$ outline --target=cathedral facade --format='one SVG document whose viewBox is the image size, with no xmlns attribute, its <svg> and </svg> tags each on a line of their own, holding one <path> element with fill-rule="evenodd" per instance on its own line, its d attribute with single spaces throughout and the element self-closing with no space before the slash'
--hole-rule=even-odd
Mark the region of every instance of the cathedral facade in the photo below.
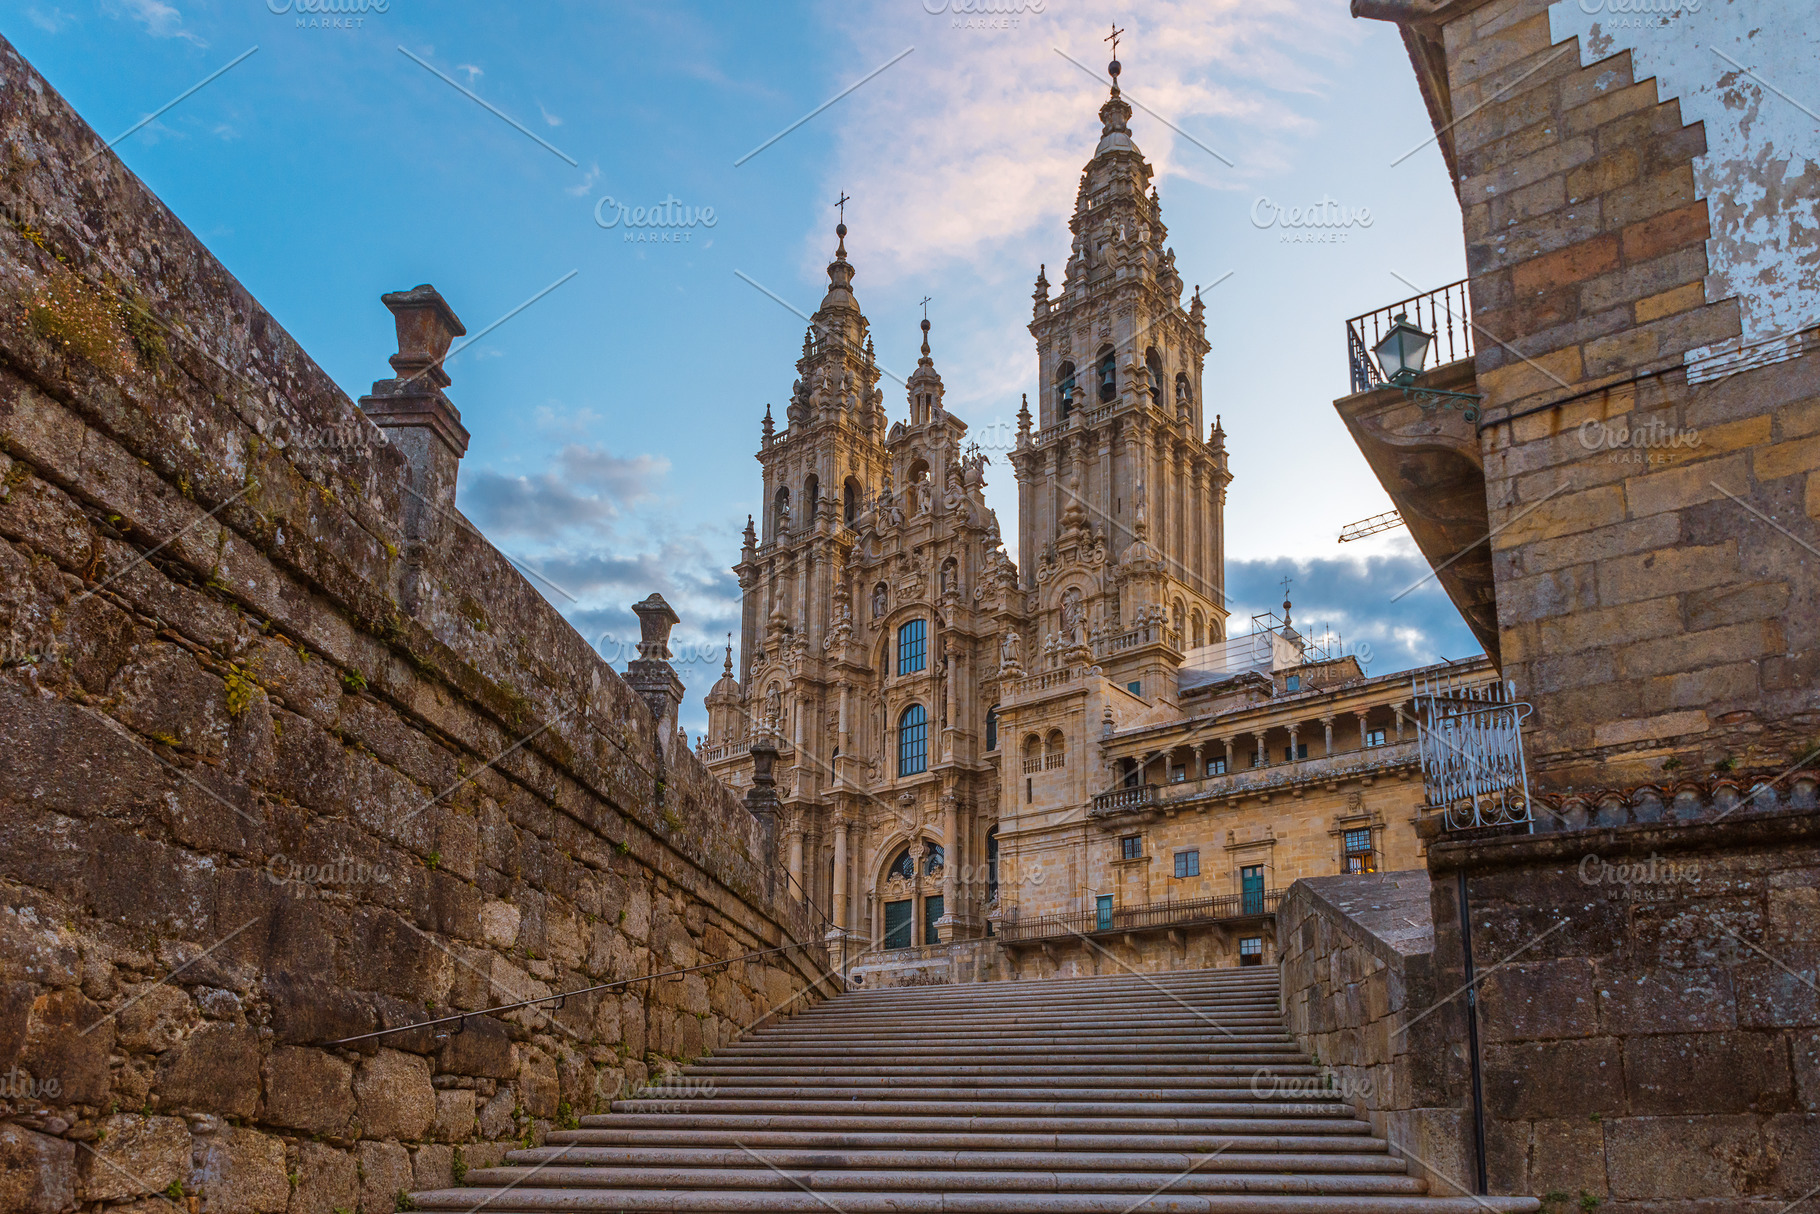
<svg viewBox="0 0 1820 1214">
<path fill-rule="evenodd" d="M 1350 694 L 1360 750 L 1387 739 L 1367 718 L 1407 693 L 1407 680 L 1365 681 L 1357 663 L 1308 654 L 1285 616 L 1260 649 L 1227 637 L 1222 514 L 1230 475 L 1222 428 L 1204 410 L 1205 316 L 1198 289 L 1185 299 L 1150 167 L 1133 141 L 1115 66 L 1098 144 L 1082 174 L 1070 226 L 1073 241 L 1058 291 L 1038 272 L 1030 330 L 1036 342 L 1038 398 L 1020 408 L 1015 451 L 1020 565 L 1012 563 L 982 492 L 989 463 L 945 404 L 925 318 L 920 360 L 904 384 L 903 419 L 892 421 L 868 323 L 853 292 L 844 222 L 781 429 L 767 410 L 762 427 L 763 519 L 749 521 L 737 570 L 744 600 L 739 655 L 710 693 L 702 757 L 733 787 L 751 783 L 753 737 L 772 738 L 790 886 L 827 918 L 831 943 L 850 970 L 944 950 L 988 958 L 986 976 L 1014 973 L 1036 947 L 1049 973 L 1064 966 L 1057 951 L 1124 923 L 1127 946 L 1159 923 L 1178 944 L 1185 926 L 1210 926 L 1199 964 L 1266 955 L 1263 903 L 1248 899 L 1252 884 L 1285 885 L 1290 874 L 1262 869 L 1277 854 L 1329 873 L 1318 852 L 1347 829 L 1338 809 L 1297 847 L 1274 848 L 1285 802 L 1252 788 L 1309 787 L 1378 830 L 1376 856 L 1415 854 L 1415 831 L 1404 813 L 1414 764 L 1377 751 L 1360 768 L 1376 809 L 1342 778 L 1252 770 L 1299 763 L 1293 720 L 1284 764 L 1274 764 L 1270 741 L 1281 696 L 1327 720 L 1326 754 L 1335 747 L 1330 697 Z M 1225 909 L 1137 922 L 1176 891 L 1152 877 L 1147 851 L 1218 826 L 1238 860 L 1231 874 L 1175 858 L 1186 902 Z M 1233 738 L 1257 740 L 1240 761 Z"/>
</svg>

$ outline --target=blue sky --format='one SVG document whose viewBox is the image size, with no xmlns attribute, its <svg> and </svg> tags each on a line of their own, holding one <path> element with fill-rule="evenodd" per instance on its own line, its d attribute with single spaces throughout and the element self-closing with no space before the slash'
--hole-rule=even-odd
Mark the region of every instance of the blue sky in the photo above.
<svg viewBox="0 0 1820 1214">
<path fill-rule="evenodd" d="M 680 655 L 698 659 L 737 619 L 737 535 L 759 498 L 758 419 L 787 398 L 805 323 L 824 287 L 838 193 L 848 192 L 849 252 L 884 367 L 913 367 L 924 294 L 950 406 L 992 445 L 1035 382 L 1035 351 L 1026 329 L 1037 265 L 1063 263 L 1075 183 L 1097 136 L 1108 23 L 1117 20 L 1135 138 L 1154 164 L 1180 272 L 1203 289 L 1209 317 L 1208 408 L 1223 415 L 1235 478 L 1227 506 L 1229 591 L 1236 620 L 1281 600 L 1280 577 L 1295 577 L 1298 622 L 1327 623 L 1371 650 L 1374 674 L 1478 649 L 1435 585 L 1390 600 L 1427 570 L 1402 532 L 1339 548 L 1339 526 L 1390 507 L 1330 404 L 1347 390 L 1344 318 L 1464 276 L 1458 209 L 1402 44 L 1388 25 L 1349 19 L 1344 0 L 1174 0 L 1089 4 L 1065 0 L 897 0 L 860 4 L 620 4 L 370 0 L 363 14 L 302 13 L 361 0 L 13 0 L 0 30 L 108 140 L 256 45 L 259 49 L 114 149 L 353 397 L 386 375 L 394 338 L 380 293 L 433 282 L 475 333 L 570 276 L 450 362 L 451 394 L 472 434 L 459 504 L 498 545 L 543 570 L 540 590 L 618 665 L 637 627 L 625 607 L 658 588 L 682 614 Z M 688 239 L 633 243 L 595 218 L 665 203 L 695 211 L 695 227 L 636 230 Z M 988 497 L 1014 538 L 1015 487 L 1002 456 L 990 467 Z M 1333 228 L 1286 228 L 1277 216 L 1324 202 L 1353 221 Z M 695 729 L 717 660 L 682 662 Z M 754 155 L 747 154 L 869 75 L 857 88 Z"/>
</svg>

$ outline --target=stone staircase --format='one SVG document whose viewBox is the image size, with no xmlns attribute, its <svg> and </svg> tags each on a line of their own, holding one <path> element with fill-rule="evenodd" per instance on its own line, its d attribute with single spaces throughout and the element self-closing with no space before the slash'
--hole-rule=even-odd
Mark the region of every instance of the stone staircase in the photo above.
<svg viewBox="0 0 1820 1214">
<path fill-rule="evenodd" d="M 1370 1214 L 1498 1214 L 1539 1209 L 1534 1199 L 1433 1195 L 1345 1103 L 1320 1095 L 1318 1072 L 1282 1027 L 1274 970 L 1229 969 L 1087 979 L 927 987 L 849 993 L 758 1031 L 684 1071 L 668 1092 L 647 1092 L 506 1158 L 504 1166 L 469 1171 L 465 1187 L 414 1194 L 418 1209 L 487 1211 L 801 1211 L 822 1214 L 941 1211 L 1117 1214 L 1147 1211 Z"/>
</svg>

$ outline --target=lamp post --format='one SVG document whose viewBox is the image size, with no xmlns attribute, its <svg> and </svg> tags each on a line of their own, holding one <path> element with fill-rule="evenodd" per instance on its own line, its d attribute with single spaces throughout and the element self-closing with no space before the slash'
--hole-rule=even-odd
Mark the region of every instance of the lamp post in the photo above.
<svg viewBox="0 0 1820 1214">
<path fill-rule="evenodd" d="M 1483 396 L 1414 386 L 1421 373 L 1432 336 L 1408 321 L 1406 314 L 1398 313 L 1385 337 L 1375 346 L 1373 352 L 1387 382 L 1402 389 L 1406 398 L 1414 401 L 1425 410 L 1458 404 L 1466 421 L 1475 423 L 1480 415 L 1479 405 Z"/>
</svg>

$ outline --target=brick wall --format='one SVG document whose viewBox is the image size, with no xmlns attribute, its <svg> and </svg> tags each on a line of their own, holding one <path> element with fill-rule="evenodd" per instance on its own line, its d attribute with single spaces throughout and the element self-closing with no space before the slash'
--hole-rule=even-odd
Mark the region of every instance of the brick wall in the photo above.
<svg viewBox="0 0 1820 1214">
<path fill-rule="evenodd" d="M 392 1210 L 399 1190 L 430 1187 L 612 1097 L 825 989 L 820 946 L 469 1023 L 461 1033 L 415 1030 L 347 1048 L 324 1048 L 330 1039 L 817 938 L 799 908 L 779 898 L 772 841 L 756 819 L 657 725 L 646 705 L 482 538 L 461 524 L 406 531 L 402 457 L 174 217 L 104 150 L 50 87 L 0 41 L 0 632 L 0 1208 L 30 1212 L 185 1193 L 213 1214 Z"/>
<path fill-rule="evenodd" d="M 1820 669 L 1820 528 L 1820 360 L 1810 354 L 1690 387 L 1685 358 L 1739 336 L 1739 299 L 1707 297 L 1710 200 L 1696 186 L 1708 137 L 1652 79 L 1635 81 L 1630 50 L 1599 58 L 1574 39 L 1552 42 L 1546 0 L 1505 0 L 1470 7 L 1441 25 L 1455 125 L 1451 128 L 1477 324 L 1477 384 L 1487 403 L 1481 432 L 1504 672 L 1539 709 L 1528 727 L 1533 766 L 1543 789 L 1625 784 L 1725 763 L 1753 772 L 1778 772 L 1820 741 L 1810 689 Z M 1697 21 L 1685 16 L 1637 37 L 1698 39 Z"/>
<path fill-rule="evenodd" d="M 1590 1197 L 1605 1214 L 1786 1210 L 1820 1183 L 1820 816 L 1813 809 L 1695 824 L 1622 826 L 1605 830 L 1433 844 L 1434 987 L 1444 993 L 1465 985 L 1456 874 L 1466 871 L 1476 972 L 1490 1190 L 1553 1197 L 1544 1210 L 1563 1214 Z"/>
</svg>

